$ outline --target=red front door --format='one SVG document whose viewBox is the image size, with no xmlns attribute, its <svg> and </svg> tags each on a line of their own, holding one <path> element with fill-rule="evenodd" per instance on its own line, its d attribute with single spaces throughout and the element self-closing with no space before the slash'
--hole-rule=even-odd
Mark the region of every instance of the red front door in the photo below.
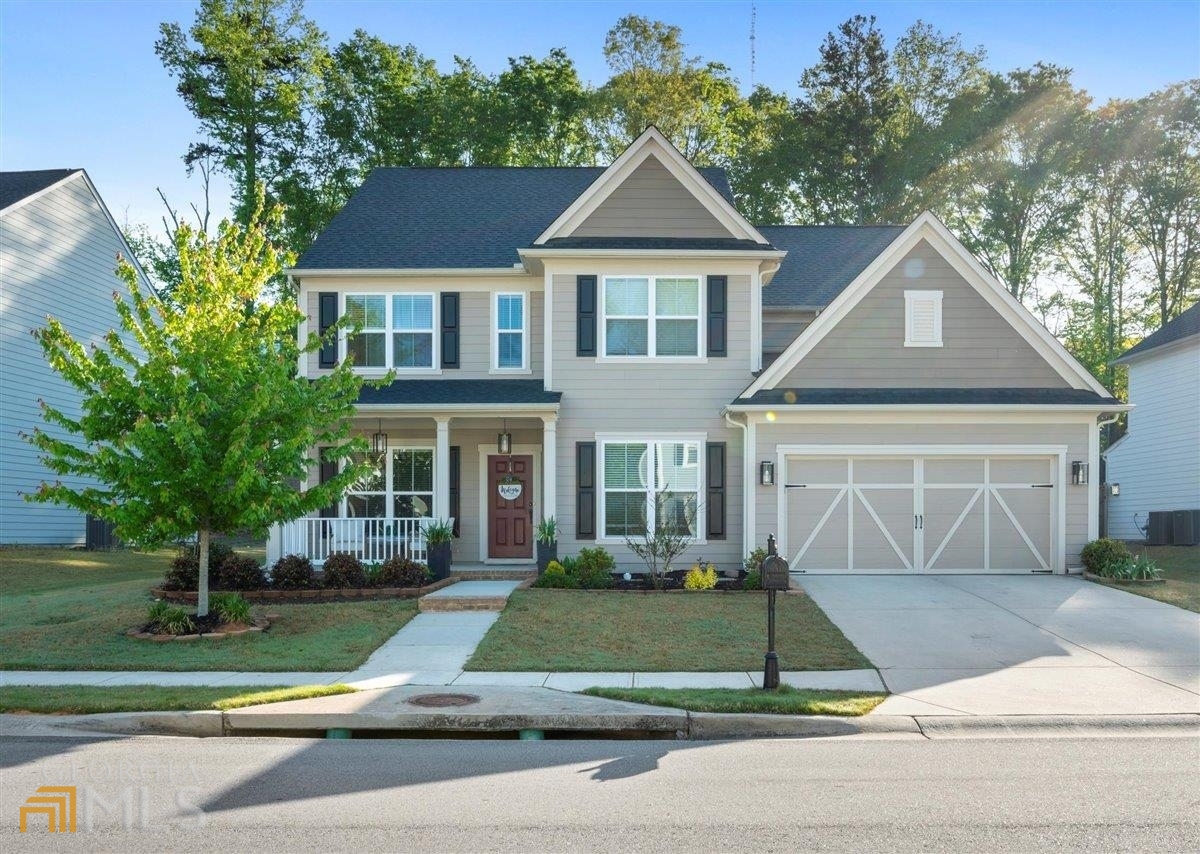
<svg viewBox="0 0 1200 854">
<path fill-rule="evenodd" d="M 508 457 L 495 455 L 488 457 L 488 523 L 489 537 L 488 556 L 492 558 L 529 558 L 533 557 L 532 510 L 533 460 L 529 455 Z M 512 499 L 507 499 L 500 494 L 500 485 L 505 477 L 510 474 L 510 459 L 512 477 L 521 484 L 521 493 Z"/>
</svg>

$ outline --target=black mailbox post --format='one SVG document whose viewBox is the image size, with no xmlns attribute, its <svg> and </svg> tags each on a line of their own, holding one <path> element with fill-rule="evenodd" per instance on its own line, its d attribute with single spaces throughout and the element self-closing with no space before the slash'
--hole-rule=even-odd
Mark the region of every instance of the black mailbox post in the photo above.
<svg viewBox="0 0 1200 854">
<path fill-rule="evenodd" d="M 765 657 L 763 685 L 763 689 L 776 689 L 779 685 L 779 668 L 778 657 L 775 651 L 775 596 L 777 591 L 789 589 L 789 566 L 786 560 L 777 554 L 774 535 L 769 535 L 767 546 L 767 556 L 760 565 L 761 586 L 767 591 L 768 607 L 768 650 Z"/>
</svg>

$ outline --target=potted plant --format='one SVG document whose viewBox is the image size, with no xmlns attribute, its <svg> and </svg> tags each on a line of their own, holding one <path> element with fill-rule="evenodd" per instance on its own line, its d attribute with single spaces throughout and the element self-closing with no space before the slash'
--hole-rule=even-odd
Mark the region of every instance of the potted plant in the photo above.
<svg viewBox="0 0 1200 854">
<path fill-rule="evenodd" d="M 427 547 L 427 563 L 434 580 L 441 580 L 449 577 L 452 560 L 452 553 L 453 521 L 441 519 L 427 521 L 424 526 L 424 530 Z"/>
<path fill-rule="evenodd" d="M 550 562 L 557 560 L 557 530 L 556 521 L 553 515 L 542 519 L 538 524 L 535 533 L 538 576 L 542 576 Z"/>
</svg>

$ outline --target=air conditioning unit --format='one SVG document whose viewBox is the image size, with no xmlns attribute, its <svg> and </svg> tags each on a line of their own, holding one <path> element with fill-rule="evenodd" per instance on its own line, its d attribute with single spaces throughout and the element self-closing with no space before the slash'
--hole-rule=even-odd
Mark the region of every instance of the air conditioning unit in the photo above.
<svg viewBox="0 0 1200 854">
<path fill-rule="evenodd" d="M 1148 520 L 1146 541 L 1148 545 L 1155 546 L 1172 544 L 1173 524 L 1173 513 L 1169 511 L 1150 511 Z"/>
<path fill-rule="evenodd" d="M 1193 546 L 1200 544 L 1200 509 L 1172 511 L 1172 544 L 1177 545 Z"/>
</svg>

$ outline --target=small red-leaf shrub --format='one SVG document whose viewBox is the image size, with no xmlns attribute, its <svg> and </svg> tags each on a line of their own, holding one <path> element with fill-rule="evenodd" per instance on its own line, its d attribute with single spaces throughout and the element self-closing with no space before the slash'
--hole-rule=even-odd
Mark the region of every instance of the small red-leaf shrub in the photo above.
<svg viewBox="0 0 1200 854">
<path fill-rule="evenodd" d="M 307 589 L 315 586 L 314 575 L 314 568 L 311 561 L 305 556 L 294 554 L 282 556 L 274 565 L 271 571 L 271 586 L 276 589 L 289 590 Z"/>
<path fill-rule="evenodd" d="M 326 559 L 323 566 L 323 587 L 328 588 L 362 588 L 367 586 L 367 574 L 362 562 L 355 556 L 347 552 L 336 552 L 329 555 Z"/>
</svg>

